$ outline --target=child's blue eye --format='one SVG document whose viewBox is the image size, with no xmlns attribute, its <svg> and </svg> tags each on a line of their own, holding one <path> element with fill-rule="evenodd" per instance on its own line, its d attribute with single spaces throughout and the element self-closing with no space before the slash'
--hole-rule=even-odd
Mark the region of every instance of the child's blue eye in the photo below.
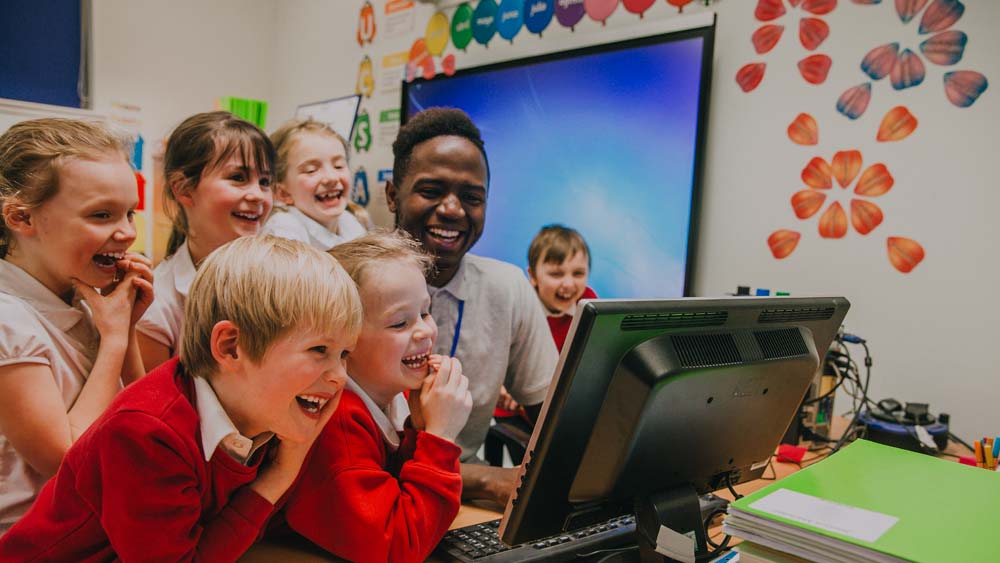
<svg viewBox="0 0 1000 563">
<path fill-rule="evenodd" d="M 321 354 L 325 354 L 327 350 L 326 346 L 321 345 L 319 346 L 315 346 L 311 348 L 310 349 L 310 350 Z"/>
<path fill-rule="evenodd" d="M 341 358 L 342 360 L 346 360 L 348 357 L 350 352 L 348 350 L 344 350 L 341 354 Z"/>
</svg>

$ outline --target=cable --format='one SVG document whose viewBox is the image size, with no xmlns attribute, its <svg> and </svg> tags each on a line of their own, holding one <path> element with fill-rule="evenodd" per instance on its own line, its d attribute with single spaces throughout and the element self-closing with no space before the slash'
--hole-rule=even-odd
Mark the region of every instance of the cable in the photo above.
<svg viewBox="0 0 1000 563">
<path fill-rule="evenodd" d="M 735 501 L 740 499 L 744 496 L 740 494 L 734 489 L 732 484 L 731 477 L 731 473 L 726 473 L 725 478 L 725 482 L 729 491 L 733 496 Z"/>
</svg>

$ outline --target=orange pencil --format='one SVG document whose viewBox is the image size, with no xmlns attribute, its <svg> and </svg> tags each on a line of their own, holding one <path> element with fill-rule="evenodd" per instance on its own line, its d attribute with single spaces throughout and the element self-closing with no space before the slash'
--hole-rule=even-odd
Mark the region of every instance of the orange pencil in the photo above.
<svg viewBox="0 0 1000 563">
<path fill-rule="evenodd" d="M 983 468 L 985 461 L 983 447 L 981 441 L 975 439 L 974 443 L 974 447 L 977 463 L 977 467 Z"/>
</svg>

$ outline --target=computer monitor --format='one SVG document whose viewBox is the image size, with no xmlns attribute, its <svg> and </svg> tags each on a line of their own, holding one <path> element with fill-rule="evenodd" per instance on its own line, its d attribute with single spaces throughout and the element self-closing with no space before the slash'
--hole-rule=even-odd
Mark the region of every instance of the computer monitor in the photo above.
<svg viewBox="0 0 1000 563">
<path fill-rule="evenodd" d="M 506 508 L 500 528 L 502 541 L 512 545 L 558 534 L 635 511 L 639 544 L 656 537 L 660 524 L 697 535 L 697 549 L 706 549 L 696 496 L 760 477 L 810 384 L 850 305 L 845 298 L 736 297 L 657 300 L 584 300 L 579 305 L 539 419 L 529 443 L 516 490 Z"/>
</svg>

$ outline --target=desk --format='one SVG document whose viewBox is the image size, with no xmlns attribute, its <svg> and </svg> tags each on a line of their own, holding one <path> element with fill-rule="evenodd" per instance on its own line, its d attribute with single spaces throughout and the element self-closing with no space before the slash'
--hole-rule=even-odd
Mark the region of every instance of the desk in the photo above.
<svg viewBox="0 0 1000 563">
<path fill-rule="evenodd" d="M 307 563 L 326 563 L 343 561 L 302 540 L 290 543 L 263 542 L 252 547 L 244 557 L 240 559 L 240 563 L 265 563 L 276 562 Z M 463 505 L 451 527 L 453 529 L 498 518 L 502 515 L 495 511 L 473 506 Z M 760 479 L 735 486 L 735 490 L 742 495 L 747 495 L 772 483 L 773 479 Z M 779 480 L 799 470 L 799 465 L 774 461 L 772 465 L 775 473 L 774 478 Z M 833 435 L 840 435 L 846 430 L 849 420 L 838 416 L 833 422 Z M 954 455 L 969 455 L 967 448 L 951 441 L 945 452 Z M 733 500 L 728 490 L 723 490 L 716 493 L 721 497 Z M 428 562 L 443 563 L 438 559 L 432 556 Z M 769 470 L 765 470 L 765 476 L 769 476 Z"/>
</svg>

